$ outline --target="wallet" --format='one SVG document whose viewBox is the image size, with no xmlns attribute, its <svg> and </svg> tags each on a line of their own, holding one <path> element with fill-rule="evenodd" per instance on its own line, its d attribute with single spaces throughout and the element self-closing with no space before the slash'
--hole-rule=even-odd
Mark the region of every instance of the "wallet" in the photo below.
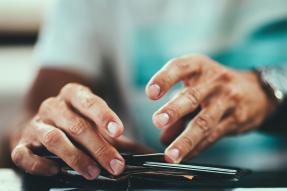
<svg viewBox="0 0 287 191">
<path fill-rule="evenodd" d="M 143 154 L 131 154 L 121 153 L 121 154 L 125 160 L 126 166 L 124 172 L 118 176 L 114 176 L 102 168 L 99 176 L 95 181 L 97 182 L 120 183 L 133 181 L 137 180 L 137 182 L 151 183 L 156 184 L 156 183 L 168 185 L 170 184 L 175 185 L 179 184 L 181 185 L 185 184 L 186 185 L 193 183 L 208 182 L 213 182 L 217 183 L 224 182 L 234 182 L 238 181 L 241 177 L 247 175 L 252 171 L 245 169 L 231 167 L 200 164 L 187 163 L 179 164 L 173 164 L 165 162 L 163 153 Z M 69 177 L 74 181 L 76 177 L 81 177 L 77 172 L 72 169 L 63 161 L 55 155 L 49 154 L 51 155 L 45 155 L 45 157 L 54 161 L 60 166 L 62 170 L 61 172 L 62 176 Z"/>
</svg>

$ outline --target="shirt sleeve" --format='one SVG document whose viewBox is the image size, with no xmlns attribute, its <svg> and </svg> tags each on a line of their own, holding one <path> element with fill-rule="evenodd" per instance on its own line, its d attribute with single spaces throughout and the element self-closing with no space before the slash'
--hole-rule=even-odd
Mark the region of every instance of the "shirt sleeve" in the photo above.
<svg viewBox="0 0 287 191">
<path fill-rule="evenodd" d="M 101 50 L 98 42 L 97 25 L 96 19 L 93 14 L 97 7 L 94 2 L 91 6 L 91 1 L 81 0 L 82 1 L 72 0 L 60 0 L 53 3 L 46 16 L 40 33 L 39 38 L 34 50 L 35 61 L 40 64 L 40 67 L 56 67 L 70 70 L 74 70 L 88 76 L 95 77 L 100 74 L 101 68 Z"/>
<path fill-rule="evenodd" d="M 279 90 L 281 98 L 282 99 L 279 104 L 278 107 L 275 112 L 270 115 L 265 121 L 260 129 L 261 130 L 268 132 L 275 133 L 284 133 L 285 136 L 287 133 L 286 125 L 287 125 L 287 93 L 287 87 L 286 83 L 287 79 L 287 64 L 282 64 L 281 66 L 277 66 L 269 67 L 262 68 L 262 75 L 264 75 L 264 81 L 271 85 L 271 86 L 274 90 L 275 96 L 278 97 L 278 94 L 277 96 L 275 92 Z"/>
</svg>

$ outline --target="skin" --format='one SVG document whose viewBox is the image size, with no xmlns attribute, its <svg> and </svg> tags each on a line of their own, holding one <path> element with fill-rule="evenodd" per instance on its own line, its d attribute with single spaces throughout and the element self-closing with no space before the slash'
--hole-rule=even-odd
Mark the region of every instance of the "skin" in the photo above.
<svg viewBox="0 0 287 191">
<path fill-rule="evenodd" d="M 123 124 L 119 118 L 111 109 L 103 99 L 93 93 L 88 87 L 90 82 L 79 74 L 73 72 L 54 69 L 41 69 L 31 88 L 26 99 L 22 119 L 14 126 L 15 132 L 11 132 L 11 146 L 12 150 L 11 157 L 15 165 L 21 168 L 31 174 L 47 176 L 57 174 L 60 170 L 58 166 L 52 161 L 37 155 L 33 152 L 41 148 L 45 148 L 59 157 L 63 160 L 72 168 L 89 180 L 95 179 L 100 173 L 99 165 L 104 168 L 113 175 L 119 175 L 123 170 L 125 166 L 125 162 L 118 150 L 127 150 L 131 152 L 150 152 L 150 150 L 129 140 L 122 135 L 124 128 Z"/>
<path fill-rule="evenodd" d="M 72 168 L 89 180 L 94 179 L 100 174 L 100 165 L 112 174 L 117 175 L 124 171 L 125 163 L 118 150 L 126 150 L 132 152 L 150 152 L 152 151 L 122 136 L 125 127 L 119 118 L 102 98 L 92 92 L 90 82 L 80 74 L 74 72 L 46 68 L 41 69 L 30 90 L 25 101 L 23 115 L 13 129 L 10 140 L 11 150 L 11 158 L 16 165 L 29 173 L 39 175 L 53 175 L 59 172 L 59 167 L 52 161 L 36 155 L 34 151 L 40 148 L 45 148 L 61 158 Z M 162 142 L 169 144 L 165 152 L 166 160 L 170 162 L 178 163 L 187 158 L 192 157 L 224 135 L 230 133 L 237 133 L 256 128 L 274 109 L 275 105 L 263 90 L 256 74 L 252 72 L 242 72 L 229 69 L 202 55 L 188 55 L 170 61 L 157 73 L 153 76 L 146 88 L 146 95 L 153 100 L 158 100 L 173 86 L 178 82 L 184 82 L 185 87 L 153 115 L 153 122 L 156 127 L 163 129 L 161 138 Z M 194 115 L 191 121 L 185 126 L 186 119 L 190 119 L 190 115 Z M 199 109 L 199 113 L 194 112 Z"/>
<path fill-rule="evenodd" d="M 152 118 L 155 126 L 162 129 L 161 141 L 169 146 L 165 150 L 166 160 L 173 163 L 178 163 L 185 159 L 193 157 L 225 135 L 233 133 L 240 133 L 258 127 L 263 121 L 274 109 L 276 104 L 263 90 L 260 82 L 256 73 L 252 72 L 248 72 L 238 71 L 227 68 L 222 65 L 203 55 L 187 55 L 169 61 L 162 69 L 155 74 L 149 82 L 146 88 L 146 93 L 149 98 L 153 100 L 158 100 L 168 92 L 172 86 L 181 81 L 184 83 L 184 88 L 178 92 L 175 96 L 157 111 L 154 114 Z M 185 118 L 193 112 L 199 108 L 201 110 L 184 126 Z"/>
</svg>

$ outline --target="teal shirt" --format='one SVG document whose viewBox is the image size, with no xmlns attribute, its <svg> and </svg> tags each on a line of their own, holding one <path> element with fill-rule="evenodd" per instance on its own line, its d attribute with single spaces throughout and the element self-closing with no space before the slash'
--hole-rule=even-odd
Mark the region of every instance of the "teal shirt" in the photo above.
<svg viewBox="0 0 287 191">
<path fill-rule="evenodd" d="M 247 69 L 258 68 L 266 66 L 273 66 L 278 65 L 287 64 L 287 19 L 282 19 L 281 21 L 277 21 L 273 23 L 263 26 L 252 33 L 243 41 L 230 48 L 212 55 L 211 55 L 214 59 L 223 64 L 230 67 L 241 69 Z"/>
<path fill-rule="evenodd" d="M 247 70 L 268 66 L 279 65 L 286 63 L 287 59 L 287 18 L 273 23 L 269 23 L 259 28 L 247 35 L 247 37 L 238 43 L 223 50 L 219 50 L 218 52 L 206 53 L 212 58 L 222 64 L 236 69 Z M 133 81 L 135 87 L 142 91 L 149 80 L 168 60 L 179 55 L 173 55 L 168 52 L 168 47 L 185 38 L 189 33 L 191 29 L 186 28 L 186 32 L 173 30 L 165 27 L 150 27 L 146 28 L 139 28 L 134 34 L 132 42 L 132 63 L 134 64 Z M 154 136 L 158 137 L 161 132 L 150 123 L 145 120 L 152 117 L 149 115 L 154 112 L 156 107 L 159 108 L 164 102 L 159 103 L 154 103 L 155 106 L 148 111 L 148 107 L 139 105 L 133 107 L 138 114 L 137 119 L 138 123 L 145 124 L 145 128 L 139 129 L 139 133 L 144 136 L 144 143 L 161 150 L 163 147 L 159 145 L 159 140 L 154 138 Z M 170 30 L 172 35 L 168 35 L 169 31 Z"/>
</svg>

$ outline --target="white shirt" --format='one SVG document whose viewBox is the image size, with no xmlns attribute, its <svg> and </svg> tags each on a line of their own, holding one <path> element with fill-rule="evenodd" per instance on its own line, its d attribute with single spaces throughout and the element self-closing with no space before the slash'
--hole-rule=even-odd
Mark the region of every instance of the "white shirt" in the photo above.
<svg viewBox="0 0 287 191">
<path fill-rule="evenodd" d="M 144 94 L 144 86 L 153 74 L 165 64 L 171 58 L 185 54 L 197 52 L 204 54 L 215 54 L 239 42 L 259 27 L 271 21 L 287 16 L 286 8 L 287 1 L 281 0 L 270 1 L 266 0 L 233 1 L 227 0 L 97 0 L 59 0 L 48 14 L 38 42 L 35 49 L 35 57 L 42 67 L 57 67 L 76 70 L 90 77 L 103 78 L 110 78 L 105 75 L 103 62 L 107 59 L 111 62 L 118 84 L 121 89 L 129 111 L 130 118 L 133 119 L 140 139 L 150 146 L 159 145 L 159 130 L 154 127 L 151 122 L 151 115 L 168 100 L 169 94 L 161 100 L 156 102 L 149 101 Z"/>
</svg>

